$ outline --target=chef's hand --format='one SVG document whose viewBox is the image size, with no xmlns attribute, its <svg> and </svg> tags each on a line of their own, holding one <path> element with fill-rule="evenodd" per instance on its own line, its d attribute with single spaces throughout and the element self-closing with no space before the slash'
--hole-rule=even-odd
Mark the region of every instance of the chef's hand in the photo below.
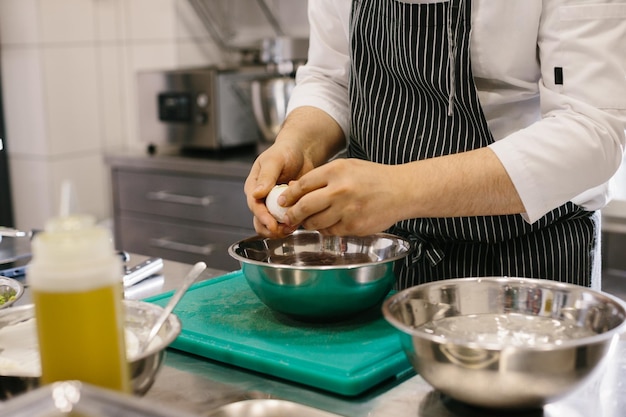
<svg viewBox="0 0 626 417">
<path fill-rule="evenodd" d="M 288 183 L 301 177 L 317 166 L 324 164 L 330 158 L 338 153 L 346 145 L 343 131 L 334 119 L 322 110 L 312 107 L 303 106 L 293 110 L 286 119 L 273 145 L 257 158 L 245 183 L 244 189 L 248 205 L 254 216 L 254 228 L 261 235 L 271 237 L 284 236 L 292 232 L 299 226 L 295 222 L 289 225 L 279 224 L 268 211 L 265 205 L 265 199 L 273 187 L 278 184 Z"/>
<path fill-rule="evenodd" d="M 284 236 L 294 231 L 297 226 L 288 226 L 278 223 L 273 216 L 269 213 L 265 204 L 265 198 L 276 184 L 288 183 L 292 179 L 298 178 L 313 168 L 311 161 L 307 159 L 305 154 L 300 148 L 297 141 L 277 141 L 256 159 L 246 180 L 244 187 L 248 205 L 254 216 L 253 222 L 256 232 L 263 236 L 274 237 Z"/>
<path fill-rule="evenodd" d="M 367 235 L 385 230 L 402 218 L 403 197 L 406 191 L 394 183 L 394 167 L 356 159 L 336 159 L 307 173 L 297 180 L 291 182 L 288 188 L 278 200 L 284 206 L 293 206 L 288 209 L 286 224 L 290 226 L 302 225 L 307 230 L 317 230 L 326 235 Z"/>
</svg>

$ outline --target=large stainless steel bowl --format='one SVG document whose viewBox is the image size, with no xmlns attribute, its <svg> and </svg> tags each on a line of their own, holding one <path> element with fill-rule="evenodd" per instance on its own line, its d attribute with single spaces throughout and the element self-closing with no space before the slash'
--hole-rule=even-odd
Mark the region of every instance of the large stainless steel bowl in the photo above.
<svg viewBox="0 0 626 417">
<path fill-rule="evenodd" d="M 265 238 L 258 236 L 245 239 L 230 246 L 229 254 L 240 262 L 244 276 L 254 293 L 271 309 L 303 319 L 340 319 L 380 304 L 395 282 L 394 263 L 408 255 L 412 248 L 409 241 L 397 236 L 382 233 L 361 237 L 324 236 L 318 232 L 299 230 L 284 238 Z"/>
<path fill-rule="evenodd" d="M 603 367 L 610 352 L 625 328 L 626 308 L 624 302 L 612 296 L 574 285 L 534 279 L 495 278 L 465 278 L 434 282 L 409 288 L 393 295 L 383 303 L 383 313 L 386 319 L 400 331 L 403 348 L 417 372 L 435 388 L 455 399 L 477 406 L 495 408 L 537 408 L 571 392 Z"/>
<path fill-rule="evenodd" d="M 125 312 L 125 327 L 127 336 L 132 335 L 132 340 L 127 337 L 127 351 L 128 359 L 131 370 L 131 382 L 133 393 L 138 396 L 146 393 L 152 385 L 165 357 L 165 350 L 181 332 L 181 323 L 175 315 L 171 314 L 149 347 L 141 354 L 138 344 L 147 337 L 150 328 L 164 309 L 160 306 L 145 302 L 133 300 L 124 300 Z M 3 356 L 1 348 L 0 351 L 0 399 L 10 398 L 18 394 L 37 388 L 40 384 L 38 351 L 36 336 L 9 341 L 13 347 L 18 347 L 24 351 L 23 357 L 26 362 L 18 366 Z M 23 323 L 29 326 L 23 331 L 27 334 L 35 331 L 34 304 L 0 310 L 0 330 Z M 3 340 L 0 336 L 0 348 L 2 347 Z"/>
</svg>

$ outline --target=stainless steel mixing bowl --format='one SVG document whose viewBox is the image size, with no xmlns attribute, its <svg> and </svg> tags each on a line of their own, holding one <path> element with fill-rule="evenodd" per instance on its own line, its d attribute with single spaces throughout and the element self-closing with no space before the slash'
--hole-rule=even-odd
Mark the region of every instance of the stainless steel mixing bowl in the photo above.
<svg viewBox="0 0 626 417">
<path fill-rule="evenodd" d="M 431 385 L 450 397 L 476 406 L 494 408 L 536 408 L 570 393 L 604 366 L 621 333 L 625 330 L 626 308 L 624 302 L 610 295 L 574 285 L 534 279 L 494 278 L 466 278 L 440 281 L 416 286 L 396 293 L 383 303 L 383 316 L 400 331 L 402 344 L 407 356 L 418 373 Z M 495 328 L 485 326 L 497 315 L 502 324 Z M 525 324 L 514 329 L 506 322 L 509 318 Z M 445 325 L 456 320 L 464 320 L 456 328 Z"/>
<path fill-rule="evenodd" d="M 145 351 L 139 354 L 138 342 L 146 338 L 152 325 L 157 319 L 163 308 L 157 305 L 145 302 L 133 300 L 124 300 L 125 312 L 125 331 L 135 336 L 134 342 L 127 339 L 127 347 L 128 359 L 131 371 L 131 381 L 133 393 L 137 395 L 144 395 L 152 385 L 165 357 L 165 350 L 181 332 L 181 323 L 175 315 L 170 315 L 155 339 Z M 31 390 L 39 386 L 39 376 L 32 376 L 33 367 L 27 364 L 28 372 L 22 367 L 17 367 L 9 363 L 2 355 L 2 338 L 0 338 L 0 400 L 13 397 L 18 394 Z M 0 330 L 7 327 L 31 321 L 33 333 L 35 328 L 33 304 L 0 310 Z M 36 354 L 37 350 L 36 341 L 36 336 L 11 341 L 11 344 L 24 343 L 23 350 Z M 32 360 L 34 355 L 30 354 L 26 356 Z M 39 360 L 37 356 L 36 363 L 38 368 Z"/>
<path fill-rule="evenodd" d="M 337 320 L 379 305 L 391 289 L 395 280 L 394 263 L 408 255 L 412 248 L 409 241 L 397 236 L 382 233 L 361 237 L 350 236 L 344 237 L 326 236 L 314 231 L 299 230 L 284 238 L 265 238 L 258 236 L 245 239 L 230 246 L 229 254 L 240 262 L 245 277 L 252 290 L 260 300 L 273 310 L 303 319 Z"/>
<path fill-rule="evenodd" d="M 20 299 L 24 292 L 24 288 L 22 284 L 18 281 L 12 278 L 0 277 L 0 309 L 3 309 L 9 307 L 13 304 Z"/>
<path fill-rule="evenodd" d="M 286 117 L 287 107 L 289 99 L 295 86 L 295 78 L 287 76 L 277 76 L 277 77 L 255 80 L 251 82 L 251 97 L 254 116 L 257 124 L 263 135 L 264 140 L 269 143 L 273 143 Z"/>
</svg>

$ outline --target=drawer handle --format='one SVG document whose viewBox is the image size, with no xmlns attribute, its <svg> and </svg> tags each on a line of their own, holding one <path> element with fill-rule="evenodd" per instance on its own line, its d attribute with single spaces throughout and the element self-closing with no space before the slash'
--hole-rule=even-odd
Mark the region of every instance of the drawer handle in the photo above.
<svg viewBox="0 0 626 417">
<path fill-rule="evenodd" d="M 174 241 L 170 240 L 167 238 L 158 238 L 156 239 L 151 239 L 150 244 L 155 247 L 172 250 L 197 254 L 209 256 L 215 249 L 215 245 L 210 244 L 202 246 L 187 244 Z"/>
<path fill-rule="evenodd" d="M 207 207 L 213 202 L 214 198 L 210 196 L 198 197 L 189 196 L 171 193 L 167 191 L 156 191 L 154 192 L 150 192 L 146 195 L 147 199 L 156 201 L 191 205 Z"/>
</svg>

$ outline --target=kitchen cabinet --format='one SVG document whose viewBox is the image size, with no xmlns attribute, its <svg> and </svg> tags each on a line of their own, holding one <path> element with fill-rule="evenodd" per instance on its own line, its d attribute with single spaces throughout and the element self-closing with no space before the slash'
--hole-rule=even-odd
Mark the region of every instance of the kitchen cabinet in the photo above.
<svg viewBox="0 0 626 417">
<path fill-rule="evenodd" d="M 185 263 L 206 262 L 209 266 L 225 270 L 239 269 L 239 264 L 227 254 L 227 249 L 232 243 L 255 234 L 252 222 L 252 216 L 246 204 L 243 186 L 253 160 L 254 154 L 243 151 L 235 156 L 191 157 L 176 155 L 108 155 L 105 159 L 110 167 L 112 182 L 115 244 L 117 249 L 126 251 Z"/>
</svg>

